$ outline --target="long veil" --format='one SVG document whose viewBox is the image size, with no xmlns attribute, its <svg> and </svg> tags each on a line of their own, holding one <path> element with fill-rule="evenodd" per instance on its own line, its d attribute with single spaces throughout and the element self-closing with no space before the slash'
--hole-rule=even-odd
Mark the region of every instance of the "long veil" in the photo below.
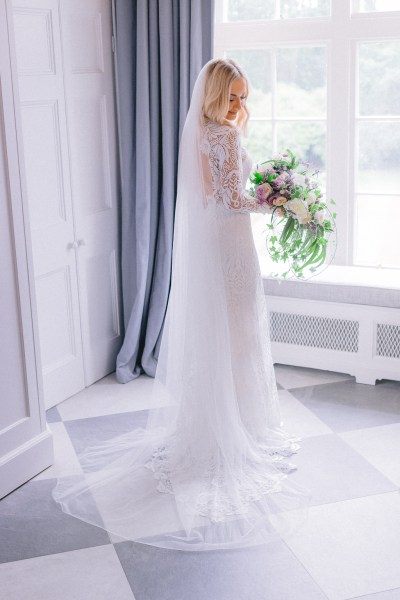
<svg viewBox="0 0 400 600">
<path fill-rule="evenodd" d="M 258 290 L 261 335 L 265 336 L 264 355 L 259 357 L 264 364 L 266 384 L 265 397 L 261 399 L 265 420 L 262 439 L 256 440 L 246 430 L 236 397 L 234 366 L 232 362 L 228 307 L 224 281 L 215 202 L 206 203 L 200 149 L 202 125 L 202 103 L 208 62 L 201 70 L 194 87 L 179 149 L 177 194 L 173 246 L 171 287 L 152 393 L 151 407 L 146 425 L 86 449 L 78 455 L 83 473 L 59 478 L 52 495 L 65 512 L 107 530 L 112 536 L 161 547 L 185 550 L 207 550 L 240 547 L 264 543 L 294 532 L 306 519 L 309 491 L 285 473 L 285 457 L 297 449 L 296 441 L 282 429 L 269 343 L 262 284 Z"/>
</svg>

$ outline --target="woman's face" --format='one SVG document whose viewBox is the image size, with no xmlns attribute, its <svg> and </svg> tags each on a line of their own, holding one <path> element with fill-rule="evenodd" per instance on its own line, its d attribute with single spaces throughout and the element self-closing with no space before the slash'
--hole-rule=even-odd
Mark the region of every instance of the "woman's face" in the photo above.
<svg viewBox="0 0 400 600">
<path fill-rule="evenodd" d="M 230 93 L 229 109 L 225 119 L 232 121 L 236 119 L 238 113 L 241 109 L 247 97 L 246 90 L 246 84 L 245 79 L 241 78 L 232 82 Z"/>
</svg>

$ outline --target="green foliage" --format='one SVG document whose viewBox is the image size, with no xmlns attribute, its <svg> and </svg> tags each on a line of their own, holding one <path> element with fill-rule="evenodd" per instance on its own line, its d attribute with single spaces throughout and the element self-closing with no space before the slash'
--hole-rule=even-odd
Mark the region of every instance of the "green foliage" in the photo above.
<svg viewBox="0 0 400 600">
<path fill-rule="evenodd" d="M 263 182 L 263 177 L 261 173 L 255 172 L 254 174 L 249 177 L 250 182 L 256 185 L 257 185 Z"/>
<path fill-rule="evenodd" d="M 301 225 L 297 219 L 290 216 L 289 215 L 278 238 L 276 234 L 274 221 L 272 216 L 272 229 L 274 233 L 267 238 L 267 249 L 273 261 L 277 263 L 282 262 L 288 264 L 288 268 L 282 276 L 285 278 L 291 273 L 297 277 L 304 279 L 307 268 L 312 273 L 316 272 L 320 266 L 324 264 L 326 257 L 328 240 L 327 235 L 333 232 L 332 224 L 329 220 L 325 220 L 323 225 L 315 227 L 309 224 Z"/>
<path fill-rule="evenodd" d="M 325 125 L 311 120 L 317 116 L 324 117 L 326 112 L 326 47 L 277 47 L 277 65 L 276 98 L 277 116 L 290 118 L 305 117 L 310 118 L 309 122 L 279 123 L 277 127 L 277 140 L 279 148 L 290 144 L 298 155 L 321 171 L 325 171 L 325 148 L 326 138 Z M 359 111 L 362 116 L 400 116 L 400 41 L 395 39 L 376 42 L 361 42 L 359 46 Z M 250 80 L 250 91 L 248 103 L 251 119 L 247 147 L 254 162 L 267 153 L 272 153 L 272 123 L 256 119 L 271 119 L 272 91 L 271 49 L 231 49 L 226 54 L 236 60 L 244 69 Z M 389 172 L 398 169 L 400 157 L 400 129 L 394 121 L 360 123 L 359 167 L 361 171 L 369 170 L 373 161 L 377 170 Z M 274 0 L 228 0 L 228 16 L 230 20 L 241 21 L 274 18 Z M 313 17 L 329 12 L 329 1 L 307 2 L 303 0 L 280 0 L 282 18 Z M 377 8 L 376 0 L 364 0 L 364 8 L 373 11 Z"/>
<path fill-rule="evenodd" d="M 265 19 L 273 19 L 275 11 L 275 0 L 228 0 L 228 19 L 235 21 L 243 21 Z M 310 18 L 329 15 L 329 0 L 318 0 L 318 2 L 304 2 L 304 0 L 281 0 L 280 7 L 280 16 L 282 19 L 304 17 Z"/>
<path fill-rule="evenodd" d="M 317 2 L 310 2 L 306 3 L 304 1 L 281 0 L 281 14 L 282 18 L 310 17 L 329 16 L 330 2 L 329 0 L 320 0 Z"/>
<path fill-rule="evenodd" d="M 272 18 L 274 14 L 275 0 L 229 0 L 228 5 L 228 19 L 234 21 L 241 21 L 265 19 Z"/>
<path fill-rule="evenodd" d="M 389 41 L 369 43 L 365 43 L 360 46 L 359 55 L 360 79 L 360 113 L 364 115 L 399 115 L 400 75 L 400 64 L 399 60 L 400 48 L 400 41 Z"/>
<path fill-rule="evenodd" d="M 286 48 L 278 49 L 277 62 L 277 68 L 278 84 L 289 83 L 295 87 L 302 90 L 309 91 L 320 88 L 325 88 L 326 76 L 326 49 L 323 47 L 306 47 Z M 320 112 L 320 106 L 317 111 Z"/>
</svg>

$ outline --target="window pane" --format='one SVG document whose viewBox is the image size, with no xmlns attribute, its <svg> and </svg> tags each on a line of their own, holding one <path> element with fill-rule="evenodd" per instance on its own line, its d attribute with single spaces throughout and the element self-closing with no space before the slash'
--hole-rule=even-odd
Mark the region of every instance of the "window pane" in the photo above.
<svg viewBox="0 0 400 600">
<path fill-rule="evenodd" d="M 399 0 L 353 0 L 352 6 L 353 12 L 358 13 L 362 13 L 382 11 L 396 11 L 400 10 Z"/>
<path fill-rule="evenodd" d="M 229 0 L 228 7 L 228 21 L 244 21 L 251 20 L 270 19 L 274 18 L 275 8 L 275 0 Z"/>
<path fill-rule="evenodd" d="M 357 264 L 373 266 L 400 267 L 400 256 L 398 242 L 398 225 L 400 218 L 400 197 L 391 197 L 369 196 L 359 196 L 356 202 L 356 229 L 355 262 Z"/>
<path fill-rule="evenodd" d="M 248 137 L 243 137 L 242 142 L 249 153 L 254 164 L 261 160 L 267 159 L 272 156 L 273 149 L 272 136 L 272 124 L 268 121 L 261 121 L 251 120 L 248 124 Z"/>
<path fill-rule="evenodd" d="M 231 58 L 236 61 L 243 69 L 249 79 L 250 89 L 247 104 L 251 117 L 271 117 L 271 51 L 267 50 L 259 50 L 247 49 L 245 50 L 231 50 L 226 52 L 226 57 Z"/>
<path fill-rule="evenodd" d="M 301 18 L 322 17 L 330 15 L 330 0 L 281 0 L 281 18 Z"/>
<path fill-rule="evenodd" d="M 359 151 L 358 170 L 356 188 L 358 192 L 371 194 L 398 194 L 400 189 L 400 122 L 360 122 L 358 128 L 358 143 Z"/>
<path fill-rule="evenodd" d="M 359 111 L 361 115 L 400 115 L 400 41 L 390 41 L 386 42 L 361 44 L 359 48 Z"/>
<path fill-rule="evenodd" d="M 277 114 L 281 117 L 324 117 L 326 113 L 326 47 L 304 47 L 302 48 L 280 48 L 277 52 Z"/>
<path fill-rule="evenodd" d="M 318 170 L 325 171 L 326 149 L 326 127 L 325 123 L 308 122 L 283 122 L 277 124 L 277 150 L 282 151 L 288 148 L 294 152 L 299 159 L 309 163 Z"/>
</svg>

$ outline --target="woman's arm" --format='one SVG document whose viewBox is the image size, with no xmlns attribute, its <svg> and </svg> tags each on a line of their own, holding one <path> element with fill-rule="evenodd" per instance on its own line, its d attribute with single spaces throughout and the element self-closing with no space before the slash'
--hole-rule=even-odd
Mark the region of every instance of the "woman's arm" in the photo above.
<svg viewBox="0 0 400 600">
<path fill-rule="evenodd" d="M 221 198 L 224 205 L 227 209 L 238 212 L 248 212 L 271 213 L 272 209 L 269 205 L 261 204 L 244 189 L 243 184 L 243 170 L 240 141 L 240 134 L 237 129 L 229 126 L 226 135 L 223 146 L 224 150 L 221 157 L 219 166 L 220 170 L 220 174 Z"/>
</svg>

